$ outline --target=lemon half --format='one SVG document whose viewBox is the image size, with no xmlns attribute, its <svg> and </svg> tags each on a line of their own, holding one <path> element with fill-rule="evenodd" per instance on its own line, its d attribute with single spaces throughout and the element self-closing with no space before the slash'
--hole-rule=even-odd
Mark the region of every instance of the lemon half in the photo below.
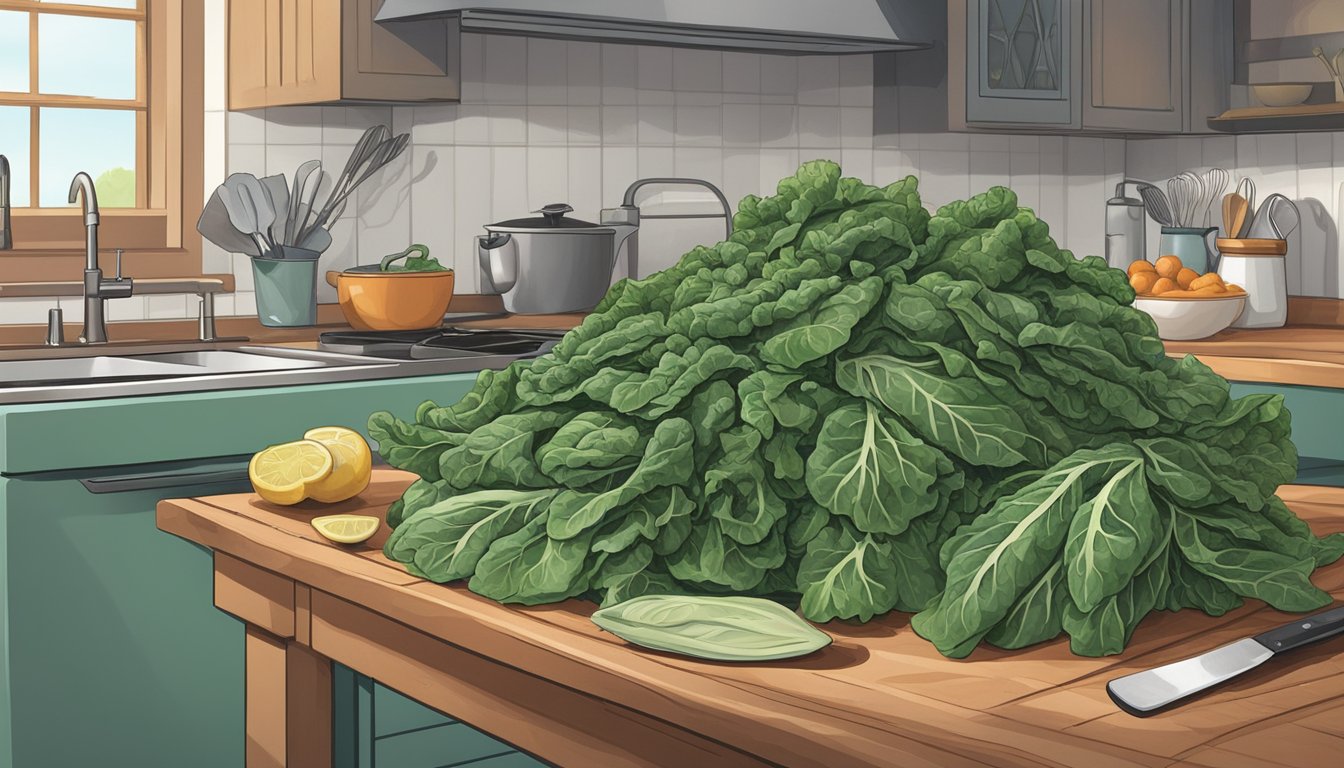
<svg viewBox="0 0 1344 768">
<path fill-rule="evenodd" d="M 254 455 L 249 463 L 249 477 L 256 493 L 267 501 L 278 505 L 292 505 L 306 499 L 310 486 L 321 481 L 332 473 L 334 461 L 331 451 L 321 443 L 313 440 L 301 440 L 270 446 Z"/>
<path fill-rule="evenodd" d="M 382 523 L 378 517 L 359 515 L 342 514 L 317 517 L 310 521 L 314 528 L 324 537 L 334 542 L 352 544 L 366 541 L 374 535 Z"/>
<path fill-rule="evenodd" d="M 329 503 L 344 501 L 360 493 L 368 486 L 371 476 L 371 453 L 368 443 L 357 431 L 337 425 L 310 429 L 303 435 L 304 439 L 321 443 L 332 454 L 334 465 L 329 475 L 308 486 L 308 496 L 317 501 Z"/>
</svg>

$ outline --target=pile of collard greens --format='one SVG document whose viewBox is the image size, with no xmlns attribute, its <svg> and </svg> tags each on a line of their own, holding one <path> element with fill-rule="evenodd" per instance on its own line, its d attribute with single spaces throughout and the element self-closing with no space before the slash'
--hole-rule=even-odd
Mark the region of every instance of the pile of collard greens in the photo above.
<svg viewBox="0 0 1344 768">
<path fill-rule="evenodd" d="M 1075 654 L 1118 653 L 1147 612 L 1188 607 L 1219 615 L 1254 597 L 1282 610 L 1305 611 L 1331 602 L 1309 579 L 1313 569 L 1344 554 L 1344 534 L 1319 540 L 1274 494 L 1296 471 L 1288 413 L 1276 395 L 1229 399 L 1228 384 L 1192 357 L 1169 359 L 1121 271 L 1058 248 L 1044 223 L 1002 186 L 927 214 L 911 177 L 881 189 L 844 177 L 833 162 L 807 162 L 768 199 L 744 198 L 729 241 L 692 250 L 674 267 L 640 281 L 622 281 L 549 355 L 481 374 L 470 394 L 452 406 L 422 405 L 412 423 L 378 412 L 369 424 L 387 462 L 421 476 L 392 508 L 386 554 L 438 583 L 467 578 L 472 591 L 503 602 L 536 604 L 583 596 L 608 604 L 647 594 L 757 595 L 798 606 L 808 620 L 866 620 L 893 609 L 915 613 L 913 628 L 947 656 L 964 657 L 981 641 L 1013 649 L 1068 633 Z"/>
</svg>

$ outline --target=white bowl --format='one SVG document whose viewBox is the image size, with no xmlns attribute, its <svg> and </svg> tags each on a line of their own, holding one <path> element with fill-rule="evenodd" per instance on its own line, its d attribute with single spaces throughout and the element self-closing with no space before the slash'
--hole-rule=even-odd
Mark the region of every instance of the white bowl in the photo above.
<svg viewBox="0 0 1344 768">
<path fill-rule="evenodd" d="M 1270 107 L 1285 107 L 1301 104 L 1310 96 L 1313 85 L 1301 83 L 1280 83 L 1278 84 L 1258 84 L 1252 86 L 1256 97 L 1263 105 Z"/>
<path fill-rule="evenodd" d="M 1207 338 L 1231 326 L 1241 314 L 1245 306 L 1246 294 L 1231 296 L 1191 297 L 1180 298 L 1137 297 L 1134 302 L 1135 307 L 1149 314 L 1157 325 L 1159 338 L 1167 340 L 1191 340 Z"/>
</svg>

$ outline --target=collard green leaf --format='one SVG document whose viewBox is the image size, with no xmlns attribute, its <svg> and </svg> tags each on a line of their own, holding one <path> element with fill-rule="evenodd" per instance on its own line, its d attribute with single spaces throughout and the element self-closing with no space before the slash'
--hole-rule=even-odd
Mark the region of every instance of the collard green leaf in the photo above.
<svg viewBox="0 0 1344 768">
<path fill-rule="evenodd" d="M 469 577 L 476 569 L 481 559 L 498 539 L 513 533 L 532 521 L 544 520 L 543 513 L 556 493 L 550 490 L 536 491 L 488 490 L 454 496 L 418 510 L 406 518 L 393 532 L 384 545 L 384 552 L 392 560 L 404 563 L 414 574 L 436 582 L 446 582 Z"/>
<path fill-rule="evenodd" d="M 930 640 L 945 654 L 971 650 L 964 645 L 981 637 L 1003 619 L 1022 596 L 1060 556 L 1072 517 L 1097 482 L 1136 460 L 1136 451 L 1127 445 L 1113 445 L 1096 451 L 1080 451 L 1012 496 L 999 500 L 988 512 L 975 520 L 959 538 L 957 548 L 948 561 L 947 585 L 938 603 L 916 615 L 911 625 L 922 636 Z"/>
<path fill-rule="evenodd" d="M 1091 498 L 1078 509 L 1071 523 L 1064 553 L 1069 591 L 1078 609 L 1086 613 L 1131 582 L 1149 553 L 1160 526 L 1157 509 L 1149 496 L 1142 459 L 1136 456 L 1133 461 L 1117 468 Z"/>
<path fill-rule="evenodd" d="M 1311 583 L 1310 576 L 1315 567 L 1315 557 L 1298 559 L 1275 552 L 1249 547 L 1206 523 L 1198 516 L 1179 512 L 1174 525 L 1175 538 L 1182 554 L 1194 569 L 1223 583 L 1239 595 L 1260 599 L 1282 611 L 1310 611 L 1331 603 L 1331 597 Z"/>
<path fill-rule="evenodd" d="M 584 573 L 592 531 L 586 535 L 560 540 L 550 538 L 546 533 L 546 517 L 540 516 L 531 519 L 519 529 L 496 540 L 479 560 L 468 583 L 472 591 L 500 602 L 532 605 L 558 601 L 579 595 L 587 590 L 587 583 L 581 577 Z"/>
<path fill-rule="evenodd" d="M 874 616 L 890 611 L 896 604 L 899 585 L 890 546 L 868 534 L 862 533 L 840 519 L 833 519 L 832 523 L 808 544 L 798 572 L 798 587 L 802 594 L 801 611 L 809 620 L 823 622 L 837 618 L 867 621 Z"/>
<path fill-rule="evenodd" d="M 879 412 L 878 407 L 868 402 L 842 406 L 828 416 L 817 438 L 817 445 L 808 460 L 806 480 L 813 499 L 833 513 L 850 517 L 862 532 L 898 534 L 906 529 L 914 518 L 929 511 L 937 504 L 938 496 L 928 492 L 937 479 L 940 452 L 911 435 L 898 421 Z"/>
<path fill-rule="evenodd" d="M 984 636 L 984 640 L 997 647 L 1005 649 L 1018 649 L 1055 638 L 1063 631 L 1063 614 L 1070 601 L 1062 560 L 1056 560 L 1021 596 L 999 623 Z"/>
<path fill-rule="evenodd" d="M 648 595 L 597 610 L 590 618 L 598 626 L 636 645 L 703 659 L 750 662 L 793 658 L 811 653 L 830 644 L 831 638 L 776 602 L 757 598 L 662 595 Z"/>
<path fill-rule="evenodd" d="M 837 367 L 837 384 L 850 394 L 877 402 L 912 425 L 921 437 L 972 464 L 981 466 L 1010 467 L 1027 461 L 1022 449 L 1028 441 L 1025 425 L 1012 407 L 998 401 L 979 383 L 969 379 L 952 379 L 940 374 L 931 364 L 909 363 L 890 356 L 871 355 L 842 361 Z"/>
</svg>

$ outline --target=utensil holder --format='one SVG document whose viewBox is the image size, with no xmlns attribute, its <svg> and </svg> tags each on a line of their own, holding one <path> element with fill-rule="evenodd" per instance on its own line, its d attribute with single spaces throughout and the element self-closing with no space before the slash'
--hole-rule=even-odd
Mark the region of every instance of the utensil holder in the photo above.
<svg viewBox="0 0 1344 768">
<path fill-rule="evenodd" d="M 1285 326 L 1287 315 L 1287 293 L 1285 255 L 1287 251 L 1287 241 L 1271 239 L 1220 239 L 1215 242 L 1221 254 L 1218 272 L 1225 282 L 1241 285 L 1247 292 L 1246 308 L 1231 326 L 1237 328 L 1272 328 Z"/>
<path fill-rule="evenodd" d="M 1183 265 L 1201 273 L 1208 271 L 1213 265 L 1214 255 L 1210 250 L 1207 238 L 1211 233 L 1216 232 L 1217 228 L 1162 227 L 1159 251 L 1159 256 L 1171 254 L 1179 257 Z"/>
<path fill-rule="evenodd" d="M 258 319 L 264 327 L 302 327 L 316 325 L 318 261 L 319 252 L 283 245 L 278 250 L 283 259 L 252 258 Z"/>
</svg>

